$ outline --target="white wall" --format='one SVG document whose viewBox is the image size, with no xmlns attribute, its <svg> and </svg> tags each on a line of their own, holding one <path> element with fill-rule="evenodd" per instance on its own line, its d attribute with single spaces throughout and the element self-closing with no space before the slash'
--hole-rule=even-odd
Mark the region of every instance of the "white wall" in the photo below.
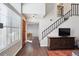
<svg viewBox="0 0 79 59">
<path fill-rule="evenodd" d="M 27 32 L 30 33 L 28 32 L 32 33 L 32 36 L 37 37 L 39 37 L 38 32 L 39 34 L 39 24 L 27 24 Z"/>
<path fill-rule="evenodd" d="M 43 16 L 45 15 L 45 4 L 43 3 L 26 3 L 24 4 L 23 5 L 23 13 L 26 14 L 33 14 Z"/>
<path fill-rule="evenodd" d="M 9 3 L 20 13 L 21 13 L 21 3 Z"/>
<path fill-rule="evenodd" d="M 69 3 L 65 3 L 64 5 L 63 3 L 64 9 L 64 14 L 68 12 L 70 9 L 71 11 L 71 4 Z"/>
</svg>

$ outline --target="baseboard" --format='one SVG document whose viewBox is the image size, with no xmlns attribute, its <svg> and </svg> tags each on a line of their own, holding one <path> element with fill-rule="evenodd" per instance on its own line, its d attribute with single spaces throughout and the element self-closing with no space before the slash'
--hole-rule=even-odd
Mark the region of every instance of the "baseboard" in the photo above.
<svg viewBox="0 0 79 59">
<path fill-rule="evenodd" d="M 49 47 L 46 45 L 39 45 L 42 47 Z"/>
</svg>

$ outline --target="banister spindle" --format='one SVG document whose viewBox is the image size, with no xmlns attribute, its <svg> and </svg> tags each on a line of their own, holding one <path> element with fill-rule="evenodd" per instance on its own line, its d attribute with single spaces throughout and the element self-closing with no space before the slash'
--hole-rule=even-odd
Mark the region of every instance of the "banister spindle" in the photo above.
<svg viewBox="0 0 79 59">
<path fill-rule="evenodd" d="M 76 14 L 76 3 L 75 5 L 75 16 Z"/>
<path fill-rule="evenodd" d="M 77 14 L 77 3 L 76 5 L 76 16 Z"/>
<path fill-rule="evenodd" d="M 72 15 L 72 3 L 71 5 L 71 17 Z"/>
<path fill-rule="evenodd" d="M 77 16 L 78 14 L 78 3 L 77 5 Z"/>
<path fill-rule="evenodd" d="M 73 6 L 73 16 L 74 14 L 74 4 Z"/>
</svg>

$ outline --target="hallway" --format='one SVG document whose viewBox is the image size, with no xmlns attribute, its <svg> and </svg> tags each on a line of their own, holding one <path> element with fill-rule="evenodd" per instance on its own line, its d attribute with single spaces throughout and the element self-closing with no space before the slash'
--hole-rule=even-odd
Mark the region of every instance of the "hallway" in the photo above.
<svg viewBox="0 0 79 59">
<path fill-rule="evenodd" d="M 32 39 L 32 43 L 27 42 L 25 47 L 20 50 L 17 55 L 18 56 L 47 56 L 47 48 L 41 47 L 40 48 L 40 44 L 38 38 L 36 38 L 36 37 Z"/>
</svg>

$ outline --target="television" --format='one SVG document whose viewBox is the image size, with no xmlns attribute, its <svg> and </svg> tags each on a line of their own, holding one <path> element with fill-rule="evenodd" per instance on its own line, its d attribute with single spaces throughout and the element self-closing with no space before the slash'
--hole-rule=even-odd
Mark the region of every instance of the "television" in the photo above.
<svg viewBox="0 0 79 59">
<path fill-rule="evenodd" d="M 59 28 L 59 36 L 70 36 L 70 28 Z"/>
</svg>

